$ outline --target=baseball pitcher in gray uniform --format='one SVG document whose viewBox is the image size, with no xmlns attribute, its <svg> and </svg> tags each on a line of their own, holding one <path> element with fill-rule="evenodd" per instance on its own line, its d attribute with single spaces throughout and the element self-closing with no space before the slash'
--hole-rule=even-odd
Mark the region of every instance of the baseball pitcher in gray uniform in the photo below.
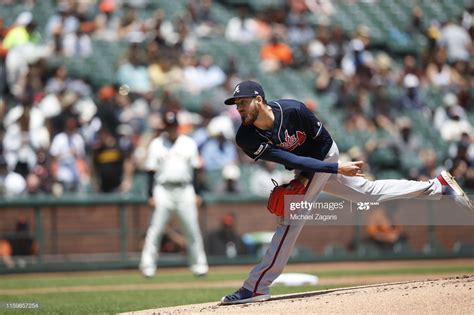
<svg viewBox="0 0 474 315">
<path fill-rule="evenodd" d="M 285 194 L 304 194 L 304 200 L 316 201 L 322 191 L 335 196 L 352 201 L 380 202 L 396 199 L 406 199 L 419 197 L 438 198 L 445 192 L 454 194 L 458 203 L 465 208 L 473 209 L 472 202 L 447 170 L 429 181 L 383 180 L 370 181 L 364 178 L 361 170 L 363 161 L 340 163 L 338 147 L 320 121 L 304 104 L 295 100 L 283 99 L 267 102 L 262 86 L 256 82 L 246 81 L 236 85 L 232 97 L 225 101 L 226 106 L 235 104 L 243 122 L 236 135 L 236 142 L 247 155 L 255 160 L 262 159 L 285 165 L 289 169 L 296 169 L 296 178 L 286 185 L 279 186 L 273 190 L 272 194 L 277 194 L 276 198 L 283 198 Z M 304 221 L 286 224 L 281 220 L 272 239 L 271 243 L 262 261 L 252 270 L 240 289 L 234 293 L 223 297 L 220 302 L 224 305 L 255 302 L 270 299 L 269 286 L 281 273 L 286 265 L 297 238 L 304 225 Z M 268 210 L 278 215 L 284 203 L 271 195 Z"/>
<path fill-rule="evenodd" d="M 156 266 L 162 234 L 172 212 L 176 212 L 184 230 L 187 241 L 190 269 L 197 277 L 208 273 L 208 266 L 198 221 L 198 212 L 196 204 L 196 194 L 193 185 L 193 178 L 194 170 L 201 167 L 197 146 L 192 138 L 178 133 L 178 122 L 176 114 L 172 112 L 168 112 L 163 115 L 165 127 L 164 132 L 150 143 L 146 164 L 153 183 L 152 198 L 155 208 L 146 236 L 140 262 L 139 269 L 145 277 L 153 277 L 156 272 Z"/>
</svg>

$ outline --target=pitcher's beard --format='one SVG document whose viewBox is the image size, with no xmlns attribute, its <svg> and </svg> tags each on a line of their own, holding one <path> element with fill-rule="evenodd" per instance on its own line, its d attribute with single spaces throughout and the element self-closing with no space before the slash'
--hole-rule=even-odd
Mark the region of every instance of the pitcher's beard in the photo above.
<svg viewBox="0 0 474 315">
<path fill-rule="evenodd" d="M 251 125 L 257 120 L 258 116 L 258 111 L 256 110 L 252 110 L 254 111 L 251 111 L 244 117 L 245 116 L 241 116 L 242 121 L 242 125 L 246 126 L 250 126 Z"/>
</svg>

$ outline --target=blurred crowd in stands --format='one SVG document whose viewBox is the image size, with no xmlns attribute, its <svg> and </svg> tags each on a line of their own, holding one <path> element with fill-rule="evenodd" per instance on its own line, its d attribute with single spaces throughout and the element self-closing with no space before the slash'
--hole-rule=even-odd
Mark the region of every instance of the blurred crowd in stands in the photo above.
<svg viewBox="0 0 474 315">
<path fill-rule="evenodd" d="M 92 0 L 88 1 L 57 0 L 45 26 L 37 24 L 32 10 L 40 1 L 20 1 L 0 0 L 0 6 L 23 5 L 25 9 L 10 25 L 0 21 L 0 194 L 7 195 L 95 191 L 102 192 L 129 192 L 133 187 L 134 175 L 142 169 L 148 144 L 162 129 L 161 113 L 171 110 L 178 113 L 181 131 L 192 135 L 198 144 L 204 167 L 201 180 L 202 190 L 221 193 L 242 192 L 242 177 L 248 179 L 250 191 L 266 197 L 272 186 L 270 179 L 288 180 L 289 174 L 269 163 L 259 162 L 256 166 L 235 147 L 234 135 L 241 118 L 233 108 L 222 105 L 240 80 L 263 76 L 277 76 L 282 69 L 311 70 L 314 75 L 314 95 L 336 94 L 334 111 L 343 118 L 338 125 L 327 126 L 335 135 L 362 131 L 374 136 L 364 143 L 356 143 L 341 157 L 369 161 L 376 151 L 390 150 L 396 157 L 392 167 L 406 177 L 414 179 L 433 178 L 441 168 L 448 168 L 467 189 L 474 190 L 474 135 L 473 130 L 474 92 L 474 7 L 466 8 L 462 15 L 446 21 L 425 21 L 421 7 L 414 6 L 409 25 L 401 26 L 407 36 L 424 36 L 426 44 L 420 53 L 396 56 L 389 51 L 372 47 L 371 29 L 362 24 L 351 33 L 330 21 L 335 10 L 330 1 L 288 0 L 283 6 L 256 11 L 251 6 L 231 7 L 224 1 L 208 0 L 188 1 L 183 12 L 172 17 L 159 7 L 146 20 L 140 17 L 139 10 L 148 10 L 149 1 Z M 96 40 L 128 43 L 121 60 L 109 60 L 117 65 L 116 80 L 107 85 L 95 86 L 86 78 L 70 76 L 65 65 L 52 67 L 47 63 L 50 57 L 86 58 L 92 54 Z M 251 74 L 240 71 L 238 54 L 220 67 L 212 54 L 200 54 L 200 39 L 219 36 L 223 41 L 252 43 L 260 49 L 260 66 Z M 430 132 L 447 144 L 447 152 L 424 146 L 424 139 L 410 113 L 415 113 L 431 123 Z M 209 96 L 196 112 L 188 111 L 179 94 L 183 90 L 194 95 L 208 91 Z M 223 24 L 211 8 L 217 1 L 235 15 Z M 440 102 L 433 105 L 424 92 L 428 88 L 439 92 Z M 377 163 L 367 163 L 366 174 L 377 177 Z M 308 106 L 317 113 L 319 104 L 316 100 L 306 100 Z M 421 162 L 405 168 L 402 160 L 412 158 Z M 381 133 L 389 135 L 379 142 L 377 135 Z M 316 16 L 314 24 L 306 18 L 310 15 Z M 289 91 L 282 91 L 277 97 L 282 97 Z"/>
</svg>

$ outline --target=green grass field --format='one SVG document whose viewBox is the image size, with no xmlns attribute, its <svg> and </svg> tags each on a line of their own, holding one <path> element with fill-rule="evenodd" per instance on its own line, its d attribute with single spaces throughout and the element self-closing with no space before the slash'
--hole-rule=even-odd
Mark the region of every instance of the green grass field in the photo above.
<svg viewBox="0 0 474 315">
<path fill-rule="evenodd" d="M 186 270 L 169 272 L 162 268 L 154 279 L 144 279 L 135 271 L 88 273 L 14 275 L 0 276 L 0 314 L 109 314 L 121 312 L 188 304 L 218 301 L 220 297 L 237 289 L 239 284 L 247 275 L 243 268 L 237 267 L 238 272 L 230 272 L 222 270 L 210 273 L 207 277 L 195 278 Z M 300 286 L 294 287 L 272 287 L 272 295 L 320 290 L 338 287 L 351 286 L 355 284 L 340 284 L 343 277 L 365 277 L 385 275 L 431 275 L 452 273 L 457 274 L 474 274 L 474 265 L 468 262 L 464 264 L 448 265 L 431 264 L 428 260 L 426 263 L 406 267 L 394 268 L 383 268 L 350 269 L 318 270 L 318 265 L 314 264 L 314 271 L 305 273 L 315 274 L 322 279 L 340 279 L 337 285 Z M 3 303 L 12 303 L 14 302 L 25 302 L 38 303 L 40 307 L 35 310 L 7 309 Z"/>
</svg>

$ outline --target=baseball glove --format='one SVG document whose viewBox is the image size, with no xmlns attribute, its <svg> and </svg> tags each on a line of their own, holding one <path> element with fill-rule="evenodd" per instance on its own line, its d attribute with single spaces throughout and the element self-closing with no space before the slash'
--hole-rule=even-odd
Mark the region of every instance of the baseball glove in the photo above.
<svg viewBox="0 0 474 315">
<path fill-rule="evenodd" d="M 285 206 L 284 201 L 284 197 L 287 195 L 304 195 L 306 191 L 306 186 L 301 183 L 300 181 L 295 179 L 286 184 L 279 185 L 275 180 L 271 179 L 275 186 L 270 195 L 268 200 L 267 209 L 273 214 L 277 216 L 284 216 L 285 212 L 284 211 Z"/>
</svg>

